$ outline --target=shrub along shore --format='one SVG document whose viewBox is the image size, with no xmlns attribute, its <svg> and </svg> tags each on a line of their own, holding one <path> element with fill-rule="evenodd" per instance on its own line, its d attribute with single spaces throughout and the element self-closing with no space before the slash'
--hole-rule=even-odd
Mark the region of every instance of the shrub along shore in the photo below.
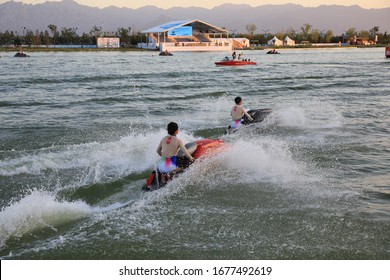
<svg viewBox="0 0 390 280">
<path fill-rule="evenodd" d="M 88 52 L 117 51 L 115 52 L 120 51 L 126 52 L 124 51 L 149 51 L 151 50 L 137 48 L 133 47 L 119 48 L 102 48 L 80 47 L 46 47 L 24 46 L 16 46 L 8 47 L 0 46 L 0 52 L 19 52 L 17 51 L 23 50 L 23 52 Z"/>
<path fill-rule="evenodd" d="M 24 52 L 115 52 L 142 51 L 153 52 L 157 50 L 144 49 L 132 47 L 110 48 L 102 48 L 80 47 L 46 47 L 24 46 L 23 47 L 17 46 L 0 46 L 0 52 L 19 52 L 21 49 Z M 246 50 L 254 50 L 277 49 L 314 49 L 325 48 L 329 49 L 346 48 L 372 48 L 383 47 L 388 46 L 384 44 L 370 45 L 357 45 L 335 46 L 313 46 L 309 44 L 307 45 L 297 45 L 293 47 L 289 47 L 277 46 L 279 47 L 271 46 L 256 46 L 243 49 Z"/>
</svg>

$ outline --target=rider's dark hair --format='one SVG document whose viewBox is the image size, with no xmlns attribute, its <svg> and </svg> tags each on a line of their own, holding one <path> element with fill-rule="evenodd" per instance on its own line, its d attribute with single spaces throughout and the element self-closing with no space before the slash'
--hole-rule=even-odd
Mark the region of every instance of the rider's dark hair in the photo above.
<svg viewBox="0 0 390 280">
<path fill-rule="evenodd" d="M 234 99 L 236 104 L 238 105 L 242 100 L 242 98 L 238 96 Z"/>
<path fill-rule="evenodd" d="M 176 131 L 179 129 L 178 126 L 178 124 L 174 122 L 170 122 L 167 127 L 168 133 L 170 135 L 174 136 Z"/>
</svg>

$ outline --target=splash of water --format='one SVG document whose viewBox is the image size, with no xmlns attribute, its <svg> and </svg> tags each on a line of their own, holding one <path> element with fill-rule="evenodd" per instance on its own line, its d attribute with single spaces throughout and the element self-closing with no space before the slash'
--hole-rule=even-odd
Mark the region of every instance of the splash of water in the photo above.
<svg viewBox="0 0 390 280">
<path fill-rule="evenodd" d="M 7 241 L 11 238 L 20 238 L 25 235 L 34 231 L 46 228 L 50 228 L 56 231 L 56 227 L 69 222 L 75 221 L 88 216 L 92 213 L 90 206 L 81 201 L 68 202 L 66 201 L 59 201 L 50 193 L 39 191 L 32 191 L 31 194 L 24 197 L 19 201 L 13 203 L 7 207 L 3 208 L 0 214 L 0 248 L 4 247 Z"/>
</svg>

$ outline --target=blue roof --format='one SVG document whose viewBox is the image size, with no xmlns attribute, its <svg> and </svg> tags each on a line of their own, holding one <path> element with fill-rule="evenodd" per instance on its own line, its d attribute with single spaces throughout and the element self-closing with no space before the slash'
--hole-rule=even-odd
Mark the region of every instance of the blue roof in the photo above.
<svg viewBox="0 0 390 280">
<path fill-rule="evenodd" d="M 144 33 L 160 33 L 175 29 L 182 26 L 189 25 L 193 26 L 194 30 L 196 28 L 206 28 L 211 31 L 209 32 L 212 33 L 227 33 L 227 31 L 223 29 L 201 21 L 199 20 L 182 20 L 178 21 L 173 21 L 145 30 L 141 32 Z"/>
<path fill-rule="evenodd" d="M 173 21 L 154 27 L 147 30 L 141 31 L 144 33 L 155 33 L 168 31 L 175 28 L 180 27 L 188 23 L 193 22 L 190 20 L 186 20 L 182 21 Z"/>
</svg>

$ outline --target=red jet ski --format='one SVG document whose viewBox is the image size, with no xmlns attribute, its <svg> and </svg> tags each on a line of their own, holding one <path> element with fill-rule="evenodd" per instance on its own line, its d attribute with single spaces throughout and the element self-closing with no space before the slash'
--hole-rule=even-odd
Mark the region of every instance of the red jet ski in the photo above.
<svg viewBox="0 0 390 280">
<path fill-rule="evenodd" d="M 144 191 L 153 191 L 165 186 L 167 183 L 176 177 L 190 166 L 191 162 L 186 158 L 183 152 L 180 149 L 177 155 L 176 162 L 177 166 L 183 170 L 178 173 L 163 173 L 158 170 L 154 170 L 150 175 L 145 185 L 142 189 Z M 222 140 L 216 139 L 203 139 L 188 143 L 185 145 L 187 149 L 196 160 L 214 155 L 214 154 L 219 152 L 227 146 Z"/>
</svg>

